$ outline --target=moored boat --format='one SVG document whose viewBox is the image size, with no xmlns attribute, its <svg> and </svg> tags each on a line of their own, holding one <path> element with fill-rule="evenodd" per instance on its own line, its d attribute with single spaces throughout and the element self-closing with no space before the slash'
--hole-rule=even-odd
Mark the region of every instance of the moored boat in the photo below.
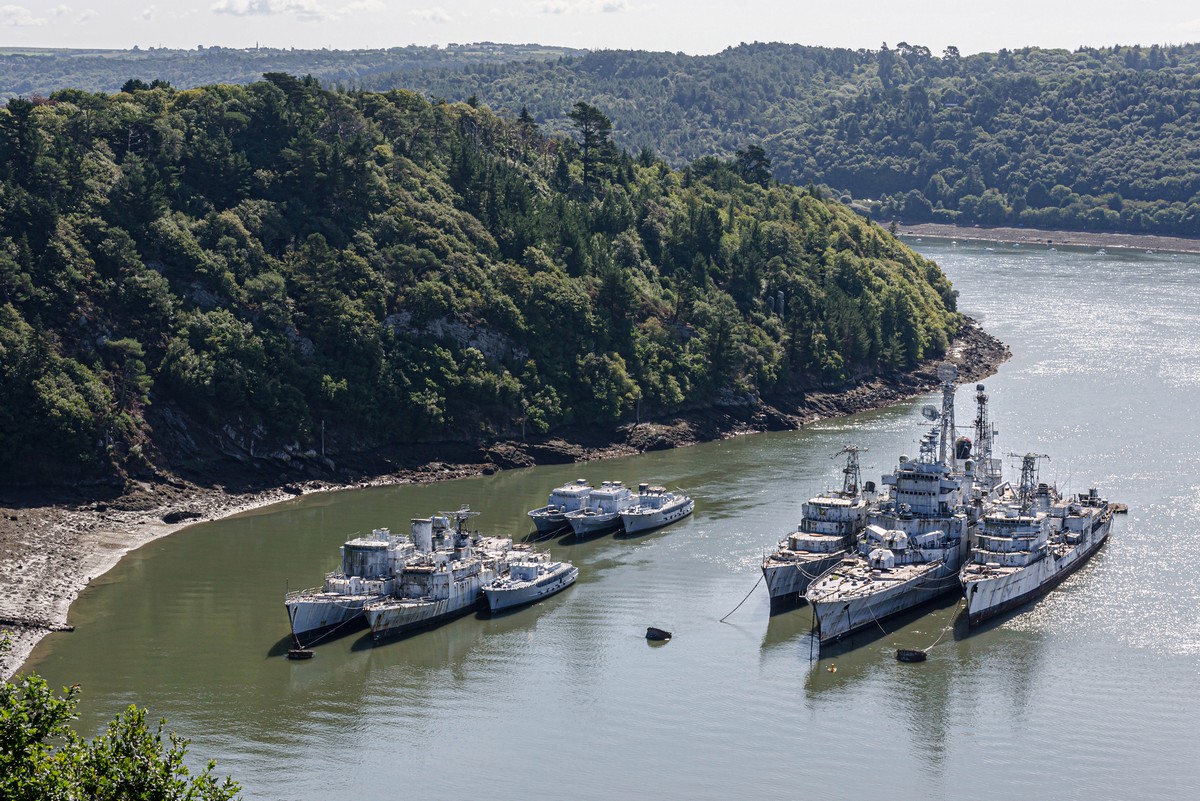
<svg viewBox="0 0 1200 801">
<path fill-rule="evenodd" d="M 409 539 L 392 535 L 389 529 L 375 529 L 370 536 L 348 540 L 341 547 L 341 561 L 338 569 L 327 574 L 322 587 L 289 592 L 285 596 L 285 605 L 293 638 L 298 644 L 303 640 L 310 643 L 322 635 L 357 622 L 365 603 L 384 597 L 395 590 L 397 579 L 409 559 L 415 556 L 415 547 Z"/>
<path fill-rule="evenodd" d="M 564 529 L 570 525 L 566 518 L 567 513 L 577 511 L 584 506 L 593 488 L 584 478 L 553 489 L 549 496 L 547 505 L 527 512 L 540 535 L 548 535 Z"/>
<path fill-rule="evenodd" d="M 600 487 L 592 490 L 585 505 L 581 508 L 567 514 L 566 518 L 577 537 L 599 534 L 617 530 L 622 526 L 621 513 L 635 504 L 636 499 L 633 493 L 619 481 L 605 481 Z"/>
<path fill-rule="evenodd" d="M 812 498 L 802 505 L 802 517 L 797 529 L 779 541 L 777 549 L 763 559 L 762 569 L 772 606 L 777 607 L 798 602 L 810 584 L 841 561 L 854 546 L 856 534 L 864 525 L 868 508 L 877 498 L 873 481 L 861 488 L 858 455 L 863 449 L 848 444 L 838 453 L 847 455 L 847 462 L 843 470 L 843 484 L 841 490 L 833 490 Z"/>
<path fill-rule="evenodd" d="M 482 598 L 482 587 L 507 572 L 513 545 L 510 537 L 482 537 L 478 533 L 465 530 L 464 521 L 475 514 L 465 507 L 457 512 L 443 514 L 438 518 L 413 520 L 413 538 L 417 554 L 405 567 L 398 579 L 396 591 L 392 595 L 366 603 L 362 609 L 371 628 L 372 636 L 377 642 L 415 629 L 433 626 L 468 613 L 477 607 Z M 451 518 L 455 523 L 447 542 L 437 542 L 433 531 L 448 529 Z"/>
<path fill-rule="evenodd" d="M 1114 505 L 1099 496 L 1095 489 L 1071 499 L 1060 498 L 1053 488 L 1037 481 L 1037 461 L 1044 456 L 1027 453 L 1023 458 L 1021 483 L 1017 496 L 1010 495 L 993 506 L 980 522 L 970 557 L 959 574 L 967 604 L 969 625 L 974 625 L 1045 595 L 1086 562 L 1104 543 L 1111 529 Z"/>
<path fill-rule="evenodd" d="M 896 468 L 881 480 L 890 490 L 888 497 L 867 513 L 867 526 L 858 541 L 858 549 L 809 587 L 805 596 L 813 610 L 815 631 L 822 646 L 958 588 L 957 574 L 967 551 L 974 515 L 969 505 L 974 489 L 973 465 L 968 460 L 965 471 L 959 471 L 953 445 L 955 368 L 947 364 L 938 368 L 942 384 L 942 410 L 926 406 L 926 417 L 940 421 L 922 440 L 919 459 L 913 461 L 902 455 Z"/>
<path fill-rule="evenodd" d="M 576 581 L 579 571 L 572 563 L 563 561 L 552 561 L 548 552 L 532 553 L 510 562 L 508 574 L 497 578 L 482 588 L 492 612 L 532 603 L 567 588 Z"/>
<path fill-rule="evenodd" d="M 620 512 L 621 521 L 626 533 L 634 533 L 656 529 L 681 519 L 694 511 L 694 500 L 682 492 L 671 492 L 660 486 L 652 486 L 642 483 L 636 496 L 634 505 Z"/>
</svg>

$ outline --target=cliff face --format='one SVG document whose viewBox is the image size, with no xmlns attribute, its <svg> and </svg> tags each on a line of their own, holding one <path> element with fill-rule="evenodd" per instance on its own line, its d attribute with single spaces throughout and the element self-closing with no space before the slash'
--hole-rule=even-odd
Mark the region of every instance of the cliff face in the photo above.
<svg viewBox="0 0 1200 801">
<path fill-rule="evenodd" d="M 12 100 L 0 114 L 0 417 L 0 484 L 116 482 L 163 472 L 207 473 L 223 465 L 333 472 L 347 464 L 386 469 L 387 453 L 567 430 L 574 426 L 613 432 L 624 422 L 713 409 L 734 399 L 778 396 L 904 370 L 943 352 L 961 324 L 951 287 L 939 269 L 845 208 L 805 190 L 773 185 L 751 164 L 706 159 L 675 172 L 644 151 L 637 159 L 612 147 L 600 118 L 580 118 L 579 142 L 543 137 L 529 120 L 506 120 L 467 105 L 432 104 L 408 92 L 340 94 L 281 74 L 259 83 L 181 91 L 161 87 L 108 96 L 66 90 L 39 102 Z"/>
</svg>

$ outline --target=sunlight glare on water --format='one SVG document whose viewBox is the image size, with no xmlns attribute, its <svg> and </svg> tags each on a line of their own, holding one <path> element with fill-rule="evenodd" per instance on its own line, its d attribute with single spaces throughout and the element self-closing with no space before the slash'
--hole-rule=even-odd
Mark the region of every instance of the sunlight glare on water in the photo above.
<svg viewBox="0 0 1200 801">
<path fill-rule="evenodd" d="M 1200 513 L 1200 427 L 1194 418 L 1200 366 L 1200 258 L 946 244 L 927 239 L 917 247 L 940 263 L 955 283 L 961 308 L 1011 347 L 1014 357 L 986 382 L 1001 453 L 1048 453 L 1041 476 L 1069 493 L 1093 488 L 1129 506 L 1104 549 L 1046 599 L 972 631 L 954 625 L 960 607 L 953 596 L 815 662 L 807 608 L 770 616 L 762 587 L 722 622 L 758 581 L 760 558 L 798 522 L 805 499 L 840 482 L 838 450 L 849 441 L 863 447 L 863 477 L 878 481 L 900 454 L 916 455 L 923 399 L 790 432 L 764 434 L 605 462 L 536 468 L 428 486 L 404 486 L 303 497 L 266 511 L 194 527 L 134 553 L 85 592 L 70 613 L 76 632 L 45 639 L 29 663 L 56 685 L 83 684 L 80 730 L 92 736 L 121 706 L 137 702 L 191 740 L 196 765 L 211 757 L 244 784 L 248 799 L 464 798 L 579 799 L 878 798 L 905 799 L 1176 799 L 1197 797 L 1200 762 L 1191 757 L 1200 732 L 1200 575 L 1191 554 Z M 350 535 L 383 525 L 406 531 L 410 518 L 470 503 L 483 530 L 527 532 L 526 510 L 544 503 L 548 489 L 578 477 L 683 486 L 697 501 L 696 515 L 666 529 L 637 537 L 550 541 L 548 548 L 582 568 L 577 585 L 533 607 L 500 617 L 472 616 L 377 647 L 360 632 L 323 642 L 311 662 L 287 662 L 283 588 L 316 585 Z M 973 384 L 958 393 L 960 426 L 974 418 Z M 895 649 L 930 647 L 925 664 L 898 664 Z M 666 645 L 649 645 L 642 635 L 650 624 L 676 633 Z"/>
</svg>

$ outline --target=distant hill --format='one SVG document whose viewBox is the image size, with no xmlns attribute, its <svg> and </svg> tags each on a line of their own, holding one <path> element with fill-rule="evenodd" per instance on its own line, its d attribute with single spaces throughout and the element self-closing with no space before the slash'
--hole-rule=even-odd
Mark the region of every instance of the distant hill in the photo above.
<svg viewBox="0 0 1200 801">
<path fill-rule="evenodd" d="M 939 268 L 833 199 L 770 181 L 763 153 L 751 147 L 731 160 L 704 158 L 678 172 L 645 152 L 635 157 L 611 144 L 604 115 L 587 104 L 575 105 L 576 138 L 548 138 L 527 118 L 503 118 L 465 103 L 430 102 L 411 92 L 341 92 L 322 89 L 314 79 L 272 73 L 257 83 L 182 90 L 162 85 L 113 94 L 63 90 L 41 99 L 12 99 L 0 113 L 0 453 L 0 484 L 120 479 L 223 458 L 255 467 L 316 464 L 322 442 L 332 457 L 404 443 L 470 441 L 584 423 L 599 430 L 633 418 L 709 407 L 736 398 L 800 390 L 907 367 L 944 351 L 961 323 L 950 284 Z"/>
<path fill-rule="evenodd" d="M 881 219 L 1200 236 L 1200 84 L 1200 49 L 1197 45 L 1000 51 L 963 57 L 953 47 L 940 54 L 904 42 L 875 51 L 755 43 L 707 56 L 631 51 L 584 52 L 538 45 L 482 44 L 366 51 L 205 50 L 201 51 L 0 51 L 0 94 L 43 95 L 63 87 L 115 93 L 130 78 L 167 81 L 178 87 L 255 81 L 265 72 L 311 73 L 325 84 L 379 90 L 405 88 L 448 101 L 476 100 L 513 118 L 525 107 L 534 120 L 554 133 L 570 131 L 567 113 L 579 99 L 599 107 L 613 122 L 616 143 L 635 152 L 645 147 L 677 168 L 705 156 L 728 158 L 751 143 L 764 147 L 779 181 L 825 186 Z"/>
<path fill-rule="evenodd" d="M 742 45 L 712 56 L 626 51 L 595 52 L 553 62 L 474 66 L 462 71 L 425 70 L 366 78 L 368 87 L 403 86 L 454 100 L 474 96 L 492 108 L 513 114 L 523 107 L 552 130 L 566 130 L 564 110 L 583 97 L 612 117 L 618 141 L 629 149 L 649 148 L 675 166 L 705 155 L 727 157 L 750 143 L 760 143 L 774 163 L 774 176 L 787 183 L 828 185 L 846 200 L 855 199 L 878 216 L 911 220 L 1200 236 L 1200 83 L 1200 46 L 1086 48 L 1075 51 L 1026 49 L 961 57 L 952 47 L 938 57 L 924 47 L 902 43 L 893 48 L 869 51 L 772 44 Z"/>
<path fill-rule="evenodd" d="M 185 50 L 162 48 L 115 50 L 0 48 L 0 100 L 15 96 L 47 96 L 56 90 L 73 88 L 93 92 L 117 93 L 131 78 L 149 84 L 155 80 L 166 81 L 181 89 L 220 83 L 245 84 L 260 80 L 266 72 L 283 72 L 299 75 L 310 74 L 327 86 L 357 86 L 367 77 L 385 73 L 392 76 L 416 69 L 458 69 L 480 64 L 553 59 L 585 52 L 569 48 L 484 42 L 444 47 L 413 46 L 371 50 L 303 50 L 275 48 L 238 49 L 214 47 Z"/>
</svg>

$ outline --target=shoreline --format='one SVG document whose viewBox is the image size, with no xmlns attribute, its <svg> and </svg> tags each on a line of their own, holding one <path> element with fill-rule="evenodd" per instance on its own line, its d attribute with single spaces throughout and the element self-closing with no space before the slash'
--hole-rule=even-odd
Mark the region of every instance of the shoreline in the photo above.
<svg viewBox="0 0 1200 801">
<path fill-rule="evenodd" d="M 604 441 L 586 443 L 562 434 L 530 441 L 505 441 L 479 446 L 475 461 L 452 464 L 434 462 L 347 482 L 315 480 L 232 494 L 219 485 L 201 486 L 176 479 L 154 484 L 139 482 L 136 489 L 112 500 L 98 500 L 82 492 L 71 502 L 46 503 L 43 496 L 22 504 L 0 498 L 0 634 L 10 636 L 12 649 L 0 655 L 0 678 L 8 679 L 22 669 L 37 643 L 50 632 L 67 630 L 70 606 L 91 581 L 109 571 L 129 552 L 190 526 L 255 510 L 302 494 L 454 479 L 519 466 L 585 461 L 679 447 L 767 430 L 796 430 L 817 421 L 885 407 L 936 389 L 936 364 L 947 359 L 958 365 L 960 383 L 972 383 L 994 373 L 1010 355 L 1008 348 L 966 317 L 962 331 L 943 359 L 927 360 L 911 371 L 851 382 L 840 388 L 772 397 L 761 403 L 726 406 L 678 415 L 667 420 L 618 426 Z"/>
<path fill-rule="evenodd" d="M 953 240 L 1031 244 L 1048 246 L 1112 248 L 1157 252 L 1200 253 L 1200 240 L 1159 235 L 1068 231 L 1007 227 L 964 227 L 941 223 L 923 223 L 905 224 L 897 222 L 897 235 L 903 237 L 925 236 Z"/>
</svg>

